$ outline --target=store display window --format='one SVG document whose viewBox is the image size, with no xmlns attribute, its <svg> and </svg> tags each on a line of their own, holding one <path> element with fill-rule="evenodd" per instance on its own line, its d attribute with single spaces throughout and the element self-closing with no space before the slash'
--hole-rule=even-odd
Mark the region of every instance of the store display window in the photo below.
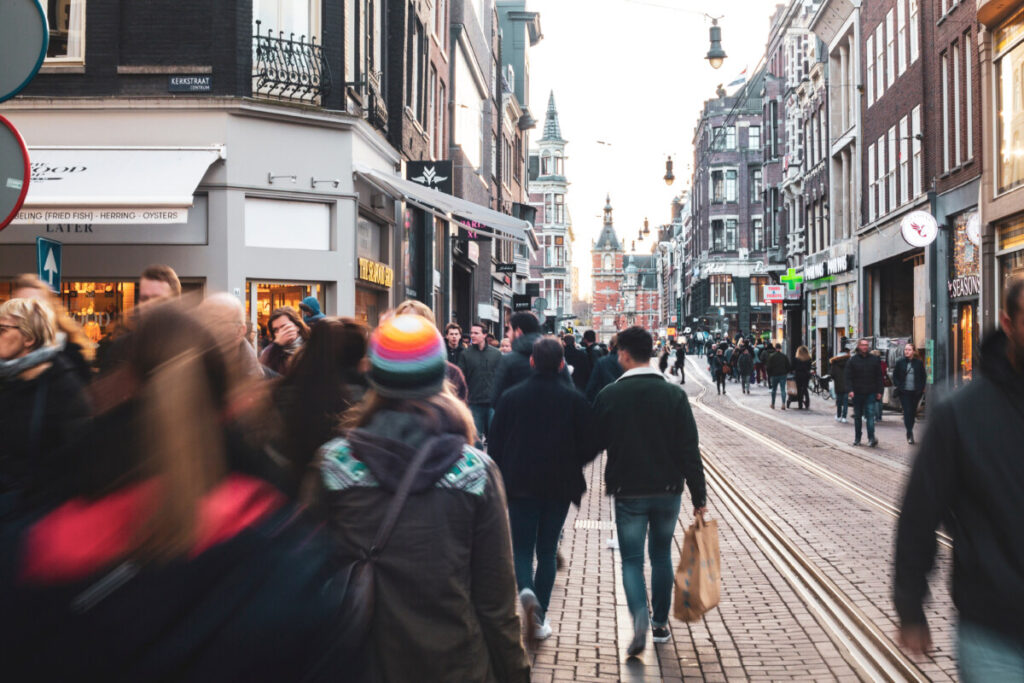
<svg viewBox="0 0 1024 683">
<path fill-rule="evenodd" d="M 298 311 L 300 302 L 308 296 L 315 296 L 318 300 L 323 311 L 325 307 L 325 288 L 322 284 L 314 283 L 255 283 L 251 281 L 247 283 L 250 294 L 247 298 L 246 305 L 247 318 L 252 319 L 252 309 L 255 304 L 255 318 L 260 330 L 261 337 L 265 337 L 265 332 L 271 313 L 276 309 L 283 306 L 290 306 Z M 255 284 L 255 302 L 251 295 Z"/>
<path fill-rule="evenodd" d="M 133 281 L 92 282 L 82 281 L 66 281 L 62 283 L 61 299 L 69 315 L 81 325 L 87 337 L 94 342 L 99 342 L 103 337 L 115 332 L 135 307 L 138 287 L 137 283 Z"/>
</svg>

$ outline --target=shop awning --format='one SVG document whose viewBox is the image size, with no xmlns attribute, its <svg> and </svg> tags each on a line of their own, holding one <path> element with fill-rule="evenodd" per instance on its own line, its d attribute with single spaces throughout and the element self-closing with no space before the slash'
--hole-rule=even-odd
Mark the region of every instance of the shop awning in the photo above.
<svg viewBox="0 0 1024 683">
<path fill-rule="evenodd" d="M 356 165 L 354 174 L 389 195 L 402 198 L 411 203 L 442 218 L 464 225 L 467 229 L 499 239 L 509 240 L 526 246 L 535 251 L 539 248 L 532 226 L 529 222 L 498 212 L 474 203 L 374 169 Z"/>
<path fill-rule="evenodd" d="M 31 179 L 24 206 L 13 222 L 25 224 L 151 224 L 186 223 L 195 190 L 212 163 L 225 157 L 225 147 L 47 147 L 29 147 Z"/>
</svg>

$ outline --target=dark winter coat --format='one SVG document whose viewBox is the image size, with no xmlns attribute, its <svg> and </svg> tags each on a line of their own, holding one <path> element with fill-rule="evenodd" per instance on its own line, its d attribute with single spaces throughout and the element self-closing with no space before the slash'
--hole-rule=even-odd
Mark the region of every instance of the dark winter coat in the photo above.
<svg viewBox="0 0 1024 683">
<path fill-rule="evenodd" d="M 883 393 L 883 373 L 879 358 L 869 353 L 864 355 L 855 352 L 846 363 L 845 373 L 846 387 L 848 392 L 865 395 L 877 395 Z"/>
<path fill-rule="evenodd" d="M 927 575 L 933 567 L 936 550 L 935 531 L 941 522 L 953 539 L 953 598 L 961 619 L 984 626 L 1024 643 L 1024 545 L 1021 541 L 1021 521 L 1024 517 L 1024 463 L 1021 458 L 1024 441 L 1024 375 L 1011 365 L 1006 354 L 1007 338 L 1000 330 L 982 342 L 979 376 L 933 408 L 908 482 L 898 526 L 895 567 L 895 606 L 903 624 L 925 624 L 922 606 L 928 592 Z"/>
<path fill-rule="evenodd" d="M 291 351 L 275 343 L 271 343 L 262 351 L 259 357 L 260 363 L 279 375 L 285 375 L 291 360 L 297 350 Z"/>
<path fill-rule="evenodd" d="M 203 528 L 193 555 L 164 564 L 141 565 L 126 560 L 125 541 L 132 538 L 131 523 L 150 495 L 145 483 L 126 487 L 98 500 L 78 499 L 58 508 L 24 531 L 6 530 L 0 549 L 0 640 L 4 648 L 4 677 L 12 681 L 321 681 L 358 680 L 354 657 L 339 636 L 345 622 L 340 596 L 330 590 L 337 571 L 327 539 L 300 521 L 299 513 L 266 483 L 235 474 L 207 495 Z"/>
<path fill-rule="evenodd" d="M 375 562 L 376 600 L 368 652 L 374 681 L 529 681 L 529 666 L 521 641 L 506 499 L 499 470 L 490 458 L 466 445 L 464 436 L 448 433 L 434 448 L 413 484 L 412 492 L 389 541 Z M 349 433 L 349 438 L 325 443 L 320 470 L 329 527 L 343 561 L 357 559 L 371 546 L 395 489 L 412 457 L 429 438 L 445 431 L 432 431 L 420 416 L 383 410 L 367 426 Z"/>
<path fill-rule="evenodd" d="M 795 357 L 792 362 L 792 370 L 795 379 L 799 382 L 809 382 L 811 374 L 812 366 L 811 360 L 801 360 Z"/>
<path fill-rule="evenodd" d="M 586 399 L 592 404 L 596 399 L 601 390 L 618 379 L 623 373 L 623 369 L 618 360 L 617 353 L 611 353 L 601 358 L 596 363 L 586 389 Z"/>
<path fill-rule="evenodd" d="M 850 357 L 848 354 L 844 354 L 834 357 L 830 360 L 829 373 L 832 379 L 836 394 L 840 395 L 848 393 L 845 371 L 846 365 Z"/>
<path fill-rule="evenodd" d="M 501 470 L 508 499 L 533 498 L 557 501 L 572 501 L 578 505 L 586 488 L 582 467 L 596 457 L 598 449 L 594 433 L 591 408 L 582 394 L 565 385 L 557 375 L 538 373 L 506 392 L 496 405 L 488 436 L 489 452 Z"/>
<path fill-rule="evenodd" d="M 571 374 L 573 384 L 581 393 L 585 391 L 592 372 L 592 367 L 591 360 L 586 351 L 573 345 L 565 347 L 565 359 L 566 363 L 572 366 L 573 370 Z"/>
<path fill-rule="evenodd" d="M 459 359 L 464 351 L 463 347 L 461 345 L 458 345 L 454 348 L 452 348 L 446 344 L 446 349 L 448 362 L 452 363 L 452 364 L 457 366 Z"/>
<path fill-rule="evenodd" d="M 753 371 L 754 359 L 752 353 L 748 351 L 743 351 L 739 356 L 736 363 L 738 369 L 742 376 L 750 376 Z"/>
<path fill-rule="evenodd" d="M 512 387 L 528 378 L 533 372 L 530 362 L 534 342 L 541 338 L 539 332 L 520 336 L 512 342 L 512 351 L 501 357 L 493 382 L 492 405 L 496 403 L 503 393 Z M 567 369 L 563 369 L 560 375 L 567 384 L 574 386 Z"/>
<path fill-rule="evenodd" d="M 908 361 L 904 356 L 898 360 L 894 367 L 893 376 L 893 386 L 900 391 L 903 391 L 909 365 L 913 367 L 914 392 L 924 392 L 926 383 L 926 371 L 923 362 L 919 359 L 915 357 Z"/>
<path fill-rule="evenodd" d="M 780 351 L 771 351 L 765 360 L 766 372 L 769 377 L 784 376 L 790 372 L 791 366 L 788 357 Z"/>
<path fill-rule="evenodd" d="M 663 375 L 652 369 L 642 368 L 623 376 L 600 392 L 594 406 L 594 416 L 600 446 L 608 451 L 605 477 L 606 489 L 609 494 L 621 497 L 681 494 L 685 483 L 689 489 L 694 507 L 703 507 L 707 498 L 697 428 L 687 396 L 680 386 L 666 381 Z"/>
<path fill-rule="evenodd" d="M 464 375 L 468 389 L 468 404 L 490 404 L 492 398 L 494 378 L 499 364 L 503 356 L 498 349 L 485 344 L 482 350 L 472 344 L 460 355 L 457 365 Z"/>
<path fill-rule="evenodd" d="M 686 353 L 685 349 L 682 345 L 677 348 L 675 354 L 675 363 L 674 363 L 676 367 L 683 367 L 685 364 Z"/>
<path fill-rule="evenodd" d="M 717 353 L 711 357 L 709 361 L 710 372 L 713 378 L 718 378 L 724 374 L 724 368 L 727 363 L 724 353 L 720 355 Z"/>
</svg>

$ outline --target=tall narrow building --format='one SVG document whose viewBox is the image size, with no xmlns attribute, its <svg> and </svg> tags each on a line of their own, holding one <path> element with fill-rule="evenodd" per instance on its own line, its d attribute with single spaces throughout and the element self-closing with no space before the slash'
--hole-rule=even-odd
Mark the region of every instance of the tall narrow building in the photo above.
<svg viewBox="0 0 1024 683">
<path fill-rule="evenodd" d="M 612 204 L 608 195 L 604 209 L 603 226 L 598 239 L 591 248 L 592 264 L 592 327 L 597 333 L 599 340 L 606 341 L 618 330 L 618 317 L 623 312 L 620 287 L 623 273 L 624 250 L 614 229 Z"/>
</svg>

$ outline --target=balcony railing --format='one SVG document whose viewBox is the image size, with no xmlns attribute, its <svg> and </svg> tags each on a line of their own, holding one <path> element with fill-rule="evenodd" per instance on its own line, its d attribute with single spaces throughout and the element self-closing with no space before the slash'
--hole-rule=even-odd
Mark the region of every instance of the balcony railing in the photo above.
<svg viewBox="0 0 1024 683">
<path fill-rule="evenodd" d="M 295 37 L 294 32 L 287 37 L 280 31 L 275 38 L 272 28 L 263 35 L 260 23 L 257 19 L 254 40 L 253 94 L 280 99 L 318 104 L 331 88 L 331 76 L 329 68 L 324 60 L 322 46 L 317 44 L 315 37 L 307 41 L 306 36 Z"/>
</svg>

